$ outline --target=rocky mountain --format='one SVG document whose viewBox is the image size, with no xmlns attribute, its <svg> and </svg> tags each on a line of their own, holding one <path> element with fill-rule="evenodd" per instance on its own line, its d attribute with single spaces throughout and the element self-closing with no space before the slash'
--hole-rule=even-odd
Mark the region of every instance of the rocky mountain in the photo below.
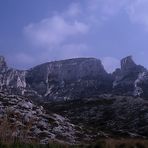
<svg viewBox="0 0 148 148">
<path fill-rule="evenodd" d="M 148 138 L 148 111 L 147 107 L 148 103 L 147 99 L 148 95 L 148 73 L 147 69 L 140 65 L 138 65 L 133 61 L 131 55 L 121 60 L 121 68 L 116 69 L 112 74 L 108 74 L 105 70 L 100 60 L 93 58 L 80 58 L 51 62 L 42 64 L 28 70 L 18 70 L 10 68 L 7 64 L 4 57 L 0 56 L 0 133 L 7 133 L 5 134 L 1 134 L 0 139 L 3 139 L 4 135 L 9 139 L 14 138 L 14 139 L 19 137 L 26 141 L 30 140 L 37 141 L 40 143 L 47 143 L 51 140 L 58 141 L 63 141 L 72 144 L 93 141 L 101 137 L 133 137 Z"/>
<path fill-rule="evenodd" d="M 75 99 L 88 96 L 104 93 L 111 91 L 112 87 L 112 80 L 113 82 L 112 76 L 105 71 L 103 66 L 100 60 L 92 58 L 82 58 L 66 60 L 46 63 L 25 71 L 16 70 L 7 68 L 6 62 L 3 57 L 1 57 L 2 69 L 6 69 L 1 72 L 0 83 L 1 91 L 7 91 L 11 94 L 20 94 L 25 96 L 35 98 L 33 97 L 49 100 L 49 101 L 54 100 L 58 101 L 71 99 Z"/>
<path fill-rule="evenodd" d="M 11 94 L 18 94 L 32 98 L 36 98 L 40 100 L 56 101 L 60 101 L 72 99 L 78 99 L 82 98 L 95 96 L 99 95 L 103 93 L 109 93 L 123 95 L 127 95 L 147 97 L 148 95 L 147 91 L 148 81 L 148 72 L 143 66 L 135 64 L 131 56 L 129 56 L 121 60 L 121 68 L 118 68 L 113 74 L 109 74 L 105 71 L 103 66 L 100 60 L 93 58 L 80 58 L 65 60 L 46 63 L 35 67 L 25 71 L 12 69 L 7 66 L 5 59 L 1 55 L 0 60 L 0 90 L 9 92 Z"/>
<path fill-rule="evenodd" d="M 107 91 L 111 91 L 112 84 L 112 80 L 110 75 L 105 71 L 102 64 L 101 65 L 101 61 L 93 58 L 77 58 L 79 59 L 74 59 L 48 63 L 41 65 L 29 70 L 26 76 L 26 82 L 30 88 L 37 92 L 40 96 L 45 98 L 48 100 L 63 100 L 76 99 L 78 98 L 91 96 L 95 94 L 109 92 Z"/>
<path fill-rule="evenodd" d="M 140 96 L 147 97 L 147 85 L 146 85 L 148 82 L 146 77 L 147 71 L 143 66 L 135 64 L 135 62 L 133 61 L 131 56 L 129 56 L 121 60 L 121 69 L 117 69 L 113 74 L 115 79 L 114 78 L 113 87 L 113 95 L 114 93 L 116 94 L 125 95 Z M 145 82 L 145 84 L 142 83 Z"/>
</svg>

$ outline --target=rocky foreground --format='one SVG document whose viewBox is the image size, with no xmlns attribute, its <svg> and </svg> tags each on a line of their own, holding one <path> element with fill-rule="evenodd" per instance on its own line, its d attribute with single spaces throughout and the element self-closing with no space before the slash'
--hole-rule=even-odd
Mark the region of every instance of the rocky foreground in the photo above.
<svg viewBox="0 0 148 148">
<path fill-rule="evenodd" d="M 0 92 L 0 140 L 4 141 L 7 143 L 12 142 L 16 140 L 23 142 L 29 143 L 36 142 L 44 144 L 48 143 L 51 141 L 64 141 L 65 143 L 69 143 L 74 144 L 77 142 L 76 139 L 76 134 L 78 134 L 77 129 L 76 131 L 76 126 L 70 123 L 68 119 L 57 114 L 53 113 L 49 113 L 47 114 L 43 107 L 35 105 L 33 102 L 25 98 L 13 95 L 6 95 Z"/>
<path fill-rule="evenodd" d="M 148 137 L 148 101 L 139 97 L 135 98 L 130 96 L 118 96 L 105 94 L 99 96 L 95 98 L 86 98 L 83 100 L 75 100 L 63 102 L 46 102 L 42 104 L 43 106 L 34 103 L 29 99 L 16 95 L 7 95 L 3 93 L 0 93 L 0 141 L 7 143 L 13 143 L 14 141 L 18 141 L 24 143 L 34 143 L 47 144 L 53 142 L 62 143 L 70 145 L 87 145 L 92 144 L 101 139 L 145 139 L 145 142 Z"/>
</svg>

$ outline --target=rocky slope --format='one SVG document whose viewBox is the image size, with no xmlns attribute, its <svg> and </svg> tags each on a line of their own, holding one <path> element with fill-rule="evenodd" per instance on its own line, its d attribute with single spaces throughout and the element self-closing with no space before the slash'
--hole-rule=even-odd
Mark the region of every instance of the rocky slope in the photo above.
<svg viewBox="0 0 148 148">
<path fill-rule="evenodd" d="M 137 137 L 146 138 L 148 137 L 148 111 L 147 104 L 148 106 L 148 101 L 138 97 L 136 98 L 129 96 L 121 96 L 109 95 L 105 94 L 107 95 L 101 95 L 97 97 L 93 98 L 86 98 L 82 100 L 72 101 L 71 101 L 64 103 L 59 103 L 55 104 L 49 103 L 45 105 L 46 107 L 54 112 L 58 113 L 59 112 L 64 116 L 65 116 L 70 119 L 72 123 L 78 126 L 81 126 L 84 131 L 95 139 L 99 138 L 100 136 L 105 137 L 114 137 L 112 138 L 121 137 L 129 137 L 133 138 Z"/>
<path fill-rule="evenodd" d="M 76 126 L 70 123 L 68 119 L 54 113 L 46 113 L 45 109 L 41 106 L 36 105 L 31 101 L 29 99 L 18 96 L 12 95 L 7 95 L 3 93 L 0 93 L 0 131 L 1 135 L 0 136 L 0 140 L 7 139 L 8 141 L 12 140 L 17 139 L 22 142 L 30 143 L 35 142 L 35 141 L 43 144 L 47 143 L 51 141 L 62 141 L 73 144 L 78 142 L 76 138 L 78 137 L 76 136 L 79 132 L 76 130 Z"/>
</svg>

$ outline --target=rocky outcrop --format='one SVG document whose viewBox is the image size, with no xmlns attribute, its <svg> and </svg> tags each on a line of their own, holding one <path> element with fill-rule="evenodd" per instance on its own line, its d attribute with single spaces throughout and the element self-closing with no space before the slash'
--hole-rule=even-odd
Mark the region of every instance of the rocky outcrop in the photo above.
<svg viewBox="0 0 148 148">
<path fill-rule="evenodd" d="M 96 94 L 103 93 L 109 91 L 111 91 L 112 85 L 112 80 L 110 75 L 105 71 L 103 66 L 100 60 L 92 58 L 81 58 L 58 61 L 46 63 L 35 67 L 27 71 L 23 71 L 12 69 L 8 69 L 5 62 L 4 58 L 1 58 L 1 62 L 0 89 L 2 91 L 6 91 L 10 93 L 11 94 L 19 94 L 27 96 L 33 98 L 40 98 L 50 100 L 63 100 L 79 98 L 89 96 Z"/>
<path fill-rule="evenodd" d="M 138 96 L 140 95 L 139 92 L 141 90 L 138 90 L 136 82 L 139 76 L 140 75 L 147 70 L 142 66 L 138 65 L 136 65 L 133 60 L 131 56 L 129 56 L 121 60 L 121 69 L 116 70 L 113 75 L 115 79 L 113 83 L 113 93 L 123 95 L 134 95 Z"/>
<path fill-rule="evenodd" d="M 73 144 L 77 142 L 76 139 L 76 134 L 80 133 L 76 130 L 76 126 L 70 123 L 68 119 L 54 113 L 49 113 L 47 114 L 45 110 L 42 106 L 38 106 L 36 105 L 31 101 L 29 99 L 18 96 L 12 95 L 8 95 L 1 93 L 0 94 L 0 133 L 1 133 L 0 137 L 1 141 L 4 138 L 8 140 L 11 140 L 7 138 L 11 138 L 12 142 L 14 140 L 12 139 L 17 139 L 21 142 L 30 143 L 34 141 L 40 142 L 42 144 L 48 143 L 51 141 L 62 141 Z"/>
<path fill-rule="evenodd" d="M 7 92 L 9 92 L 11 94 L 19 94 L 23 95 L 26 87 L 26 71 L 17 70 L 10 68 L 8 68 L 6 62 L 5 63 L 5 58 L 1 56 L 0 59 L 0 91 Z"/>
<path fill-rule="evenodd" d="M 121 61 L 121 70 L 123 73 L 128 72 L 132 69 L 133 69 L 137 66 L 133 60 L 132 61 L 132 56 L 130 56 L 123 58 Z"/>
<path fill-rule="evenodd" d="M 24 71 L 12 69 L 8 68 L 6 63 L 4 57 L 0 56 L 0 91 L 6 91 L 10 94 L 17 94 L 29 97 L 29 98 L 52 101 L 60 101 L 72 99 L 78 99 L 87 97 L 91 97 L 99 95 L 103 93 L 110 93 L 122 95 L 126 95 L 141 96 L 146 97 L 148 96 L 147 89 L 147 79 L 145 75 L 147 75 L 147 70 L 142 66 L 138 65 L 133 61 L 131 55 L 121 60 L 121 68 L 116 69 L 116 70 L 113 74 L 109 74 L 105 71 L 103 66 L 100 60 L 93 58 L 80 58 L 51 62 L 40 65 L 28 70 Z"/>
<path fill-rule="evenodd" d="M 144 72 L 140 73 L 138 77 L 135 81 L 135 89 L 134 94 L 135 96 L 148 97 L 148 71 L 145 70 Z"/>
<path fill-rule="evenodd" d="M 41 65 L 29 70 L 26 76 L 26 81 L 29 87 L 36 91 L 39 95 L 49 100 L 65 100 L 84 97 L 105 92 L 110 91 L 112 87 L 112 81 L 111 77 L 104 69 L 102 63 L 101 65 L 101 61 L 93 58 L 79 58 L 77 59 L 73 59 L 60 61 L 56 62 L 52 62 Z"/>
</svg>

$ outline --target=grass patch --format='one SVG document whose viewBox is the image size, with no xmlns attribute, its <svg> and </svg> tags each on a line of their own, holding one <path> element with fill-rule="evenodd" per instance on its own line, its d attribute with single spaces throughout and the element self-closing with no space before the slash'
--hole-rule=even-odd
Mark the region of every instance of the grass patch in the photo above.
<svg viewBox="0 0 148 148">
<path fill-rule="evenodd" d="M 138 139 L 101 139 L 103 140 L 99 140 L 95 143 L 89 144 L 91 143 L 86 144 L 76 145 L 69 145 L 61 143 L 52 142 L 46 145 L 34 144 L 17 143 L 9 144 L 4 144 L 0 143 L 0 148 L 148 148 L 148 140 Z"/>
<path fill-rule="evenodd" d="M 94 144 L 88 146 L 88 148 L 148 148 L 148 140 L 138 139 L 106 139 L 104 140 L 100 140 L 98 141 Z"/>
<path fill-rule="evenodd" d="M 32 144 L 18 143 L 8 144 L 4 144 L 0 143 L 0 148 L 68 148 L 69 146 L 65 144 L 52 143 L 44 145 L 38 144 Z"/>
</svg>

